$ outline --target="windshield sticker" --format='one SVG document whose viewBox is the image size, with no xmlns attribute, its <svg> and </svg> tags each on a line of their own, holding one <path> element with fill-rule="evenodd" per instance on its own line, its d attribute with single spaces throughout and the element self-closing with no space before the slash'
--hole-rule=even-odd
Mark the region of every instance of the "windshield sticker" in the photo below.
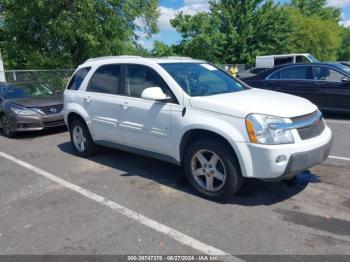
<svg viewBox="0 0 350 262">
<path fill-rule="evenodd" d="M 214 71 L 218 69 L 213 66 L 209 64 L 201 64 L 201 66 L 211 71 Z"/>
</svg>

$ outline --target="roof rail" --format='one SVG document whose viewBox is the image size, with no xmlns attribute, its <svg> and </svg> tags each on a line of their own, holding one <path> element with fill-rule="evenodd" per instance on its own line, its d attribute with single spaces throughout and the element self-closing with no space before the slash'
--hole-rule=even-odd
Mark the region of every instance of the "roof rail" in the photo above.
<svg viewBox="0 0 350 262">
<path fill-rule="evenodd" d="M 111 59 L 115 59 L 128 58 L 134 58 L 143 59 L 143 57 L 137 56 L 123 55 L 119 55 L 121 56 L 105 56 L 101 57 L 91 58 L 85 61 L 84 63 L 95 61 Z"/>
<path fill-rule="evenodd" d="M 165 57 L 161 57 L 159 58 L 172 59 L 187 60 L 192 60 L 194 59 L 190 57 L 176 56 L 163 56 Z"/>
</svg>

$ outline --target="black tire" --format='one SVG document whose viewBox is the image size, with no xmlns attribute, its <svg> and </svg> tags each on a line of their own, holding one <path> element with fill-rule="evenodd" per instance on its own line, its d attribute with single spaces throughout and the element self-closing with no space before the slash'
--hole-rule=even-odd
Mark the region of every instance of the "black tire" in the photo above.
<svg viewBox="0 0 350 262">
<path fill-rule="evenodd" d="M 72 145 L 77 155 L 84 157 L 88 157 L 94 155 L 96 152 L 97 148 L 93 140 L 89 130 L 85 122 L 81 119 L 74 119 L 71 123 L 69 127 L 70 136 Z M 79 150 L 78 148 L 75 144 L 73 135 L 74 133 L 74 129 L 76 128 L 80 128 L 82 132 L 82 133 L 86 140 L 85 145 L 86 145 L 84 150 Z"/>
<path fill-rule="evenodd" d="M 229 146 L 224 143 L 218 139 L 209 139 L 207 140 L 201 139 L 192 143 L 186 151 L 184 155 L 183 163 L 184 165 L 185 174 L 190 183 L 198 193 L 202 196 L 206 198 L 215 199 L 226 199 L 238 192 L 242 185 L 244 179 L 242 177 L 238 161 L 234 155 L 232 155 L 232 150 L 230 150 Z M 214 153 L 220 157 L 220 165 L 223 166 L 226 173 L 225 180 L 222 184 L 220 189 L 215 192 L 209 191 L 200 186 L 192 174 L 192 162 L 195 154 L 204 150 L 208 150 Z M 207 180 L 206 176 L 203 177 Z M 202 167 L 198 168 L 201 169 Z"/>
<path fill-rule="evenodd" d="M 6 114 L 4 112 L 1 116 L 1 120 L 0 118 L 3 134 L 8 138 L 13 138 L 15 136 L 15 132 L 12 132 L 9 126 L 9 120 Z"/>
</svg>

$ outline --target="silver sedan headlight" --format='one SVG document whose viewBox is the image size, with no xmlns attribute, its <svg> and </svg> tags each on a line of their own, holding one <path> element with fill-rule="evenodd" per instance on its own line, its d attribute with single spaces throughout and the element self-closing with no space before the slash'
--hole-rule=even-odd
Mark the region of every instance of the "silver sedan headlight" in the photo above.
<svg viewBox="0 0 350 262">
<path fill-rule="evenodd" d="M 253 143 L 273 145 L 284 144 L 289 144 L 294 143 L 293 136 L 291 130 L 287 129 L 280 129 L 272 128 L 272 126 L 279 126 L 275 124 L 280 124 L 291 123 L 290 119 L 282 118 L 277 117 L 273 116 L 258 114 L 251 114 L 246 117 L 246 126 L 250 140 Z"/>
<path fill-rule="evenodd" d="M 11 107 L 11 111 L 15 113 L 16 114 L 26 116 L 32 116 L 37 115 L 37 111 L 36 113 L 35 111 L 21 106 L 17 106 L 16 104 L 16 106 L 12 105 Z"/>
</svg>

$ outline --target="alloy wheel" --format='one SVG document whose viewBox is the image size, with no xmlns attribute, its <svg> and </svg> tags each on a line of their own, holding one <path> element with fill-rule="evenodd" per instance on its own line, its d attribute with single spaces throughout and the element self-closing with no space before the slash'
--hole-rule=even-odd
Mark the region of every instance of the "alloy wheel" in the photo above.
<svg viewBox="0 0 350 262">
<path fill-rule="evenodd" d="M 224 163 L 217 153 L 209 150 L 200 150 L 193 155 L 191 162 L 191 171 L 195 182 L 203 189 L 210 192 L 216 192 L 220 190 L 224 186 L 226 179 L 226 169 Z"/>
<path fill-rule="evenodd" d="M 83 130 L 81 126 L 77 125 L 76 125 L 73 130 L 73 139 L 74 145 L 79 152 L 84 152 L 86 149 L 86 142 L 87 140 Z"/>
<path fill-rule="evenodd" d="M 6 136 L 10 136 L 11 134 L 10 126 L 7 116 L 4 114 L 1 119 L 1 122 L 3 130 Z"/>
</svg>

